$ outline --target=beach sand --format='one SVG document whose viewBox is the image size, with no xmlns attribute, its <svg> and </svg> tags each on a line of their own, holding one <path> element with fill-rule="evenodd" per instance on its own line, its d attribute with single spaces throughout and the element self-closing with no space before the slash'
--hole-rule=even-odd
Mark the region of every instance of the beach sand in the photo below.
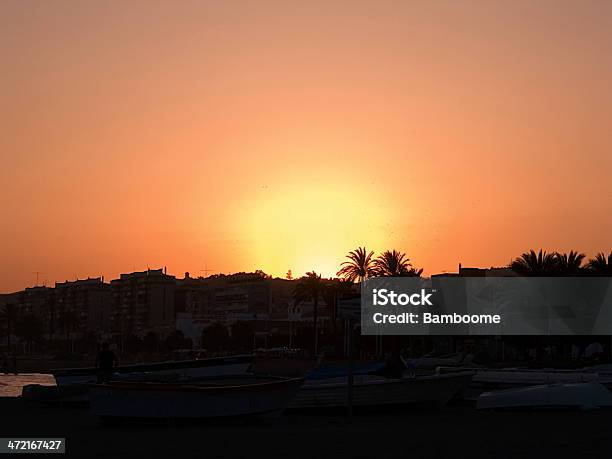
<svg viewBox="0 0 612 459">
<path fill-rule="evenodd" d="M 0 397 L 16 397 L 21 395 L 23 386 L 31 384 L 36 384 L 48 386 L 53 386 L 56 384 L 53 376 L 49 374 L 33 373 L 22 373 L 17 375 L 9 374 L 0 374 Z"/>
<path fill-rule="evenodd" d="M 193 425 L 166 424 L 146 425 L 139 424 L 103 425 L 85 409 L 48 407 L 25 404 L 20 398 L 1 398 L 0 405 L 2 420 L 1 436 L 36 436 L 67 437 L 67 454 L 71 457 L 130 458 L 159 458 L 284 457 L 300 458 L 377 457 L 418 457 L 489 458 L 543 457 L 568 458 L 609 456 L 612 451 L 612 413 L 607 411 L 573 412 L 495 413 L 477 412 L 470 406 L 452 406 L 445 409 L 355 416 L 350 423 L 344 416 L 284 415 L 274 419 L 244 422 L 211 422 Z"/>
</svg>

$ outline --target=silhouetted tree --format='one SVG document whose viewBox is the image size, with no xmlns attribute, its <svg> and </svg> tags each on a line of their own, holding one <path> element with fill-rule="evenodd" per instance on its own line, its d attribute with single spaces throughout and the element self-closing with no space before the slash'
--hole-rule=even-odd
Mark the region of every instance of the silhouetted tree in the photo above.
<svg viewBox="0 0 612 459">
<path fill-rule="evenodd" d="M 65 339 L 67 343 L 70 343 L 70 350 L 72 350 L 71 335 L 75 329 L 78 323 L 78 316 L 73 310 L 63 309 L 62 308 L 60 316 L 60 322 L 62 327 L 65 334 Z"/>
<path fill-rule="evenodd" d="M 78 323 L 78 317 L 76 313 L 72 310 L 62 309 L 60 315 L 60 321 L 63 330 L 65 334 L 66 340 L 70 340 L 70 335 L 75 329 Z"/>
<path fill-rule="evenodd" d="M 343 279 L 334 279 L 324 285 L 323 292 L 323 299 L 330 313 L 335 334 L 335 324 L 338 302 L 339 297 L 343 294 L 348 293 L 353 291 L 353 281 L 348 278 Z"/>
<path fill-rule="evenodd" d="M 26 344 L 27 349 L 31 351 L 32 343 L 41 341 L 43 337 L 44 329 L 43 323 L 33 314 L 26 314 L 18 319 L 15 325 L 15 332 Z"/>
<path fill-rule="evenodd" d="M 2 309 L 0 313 L 0 319 L 5 322 L 7 337 L 7 350 L 10 354 L 11 346 L 11 342 L 10 338 L 13 331 L 12 328 L 17 319 L 18 313 L 17 307 L 14 304 L 10 303 L 5 305 Z"/>
<path fill-rule="evenodd" d="M 301 277 L 295 287 L 293 295 L 295 304 L 299 304 L 306 301 L 312 300 L 313 304 L 313 356 L 316 357 L 318 350 L 318 308 L 319 296 L 322 294 L 324 285 L 321 276 L 314 271 L 306 273 L 306 276 Z"/>
<path fill-rule="evenodd" d="M 509 267 L 518 274 L 524 276 L 542 276 L 553 275 L 557 272 L 558 260 L 556 254 L 552 253 L 548 253 L 540 249 L 538 253 L 533 250 L 524 253 L 519 257 L 512 261 Z"/>
<path fill-rule="evenodd" d="M 346 257 L 350 260 L 341 263 L 341 268 L 336 274 L 354 283 L 356 279 L 359 283 L 375 274 L 374 269 L 373 258 L 374 252 L 372 251 L 368 252 L 365 247 L 360 247 L 348 253 Z"/>
<path fill-rule="evenodd" d="M 263 279 L 272 279 L 272 276 L 267 274 L 263 271 L 258 269 L 253 273 L 255 274 Z"/>
<path fill-rule="evenodd" d="M 55 298 L 52 296 L 45 298 L 45 306 L 47 321 L 47 331 L 49 340 L 52 341 L 54 337 L 55 332 L 56 318 L 56 305 Z"/>
<path fill-rule="evenodd" d="M 582 266 L 583 259 L 585 258 L 585 254 L 576 252 L 572 250 L 568 253 L 563 253 L 555 252 L 556 262 L 556 274 L 563 275 L 574 275 L 578 274 L 584 270 Z"/>
<path fill-rule="evenodd" d="M 598 275 L 612 276 L 612 250 L 607 257 L 603 252 L 598 253 L 595 257 L 589 260 L 586 266 L 587 270 L 592 273 Z"/>
<path fill-rule="evenodd" d="M 410 260 L 404 253 L 394 250 L 391 251 L 387 250 L 374 260 L 374 269 L 377 276 L 390 277 L 419 277 L 422 273 L 423 270 L 412 267 Z"/>
</svg>

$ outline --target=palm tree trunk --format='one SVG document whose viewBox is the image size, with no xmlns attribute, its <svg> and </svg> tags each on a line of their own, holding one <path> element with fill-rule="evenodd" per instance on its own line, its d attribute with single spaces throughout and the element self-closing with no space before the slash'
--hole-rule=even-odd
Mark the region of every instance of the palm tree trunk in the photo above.
<svg viewBox="0 0 612 459">
<path fill-rule="evenodd" d="M 337 320 L 338 298 L 338 291 L 334 292 L 333 310 L 330 315 L 331 315 L 332 319 L 332 332 L 334 337 L 336 337 L 337 325 Z"/>
<path fill-rule="evenodd" d="M 7 351 L 10 355 L 11 347 L 11 324 L 10 319 L 7 319 Z"/>
<path fill-rule="evenodd" d="M 318 298 L 314 298 L 313 319 L 314 338 L 313 343 L 313 356 L 316 360 L 318 352 Z"/>
</svg>

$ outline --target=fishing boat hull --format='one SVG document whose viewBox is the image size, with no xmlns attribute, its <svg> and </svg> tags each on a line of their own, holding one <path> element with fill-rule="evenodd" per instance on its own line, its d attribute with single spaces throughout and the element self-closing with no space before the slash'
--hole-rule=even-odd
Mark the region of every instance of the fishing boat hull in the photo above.
<svg viewBox="0 0 612 459">
<path fill-rule="evenodd" d="M 22 398 L 26 401 L 31 402 L 51 404 L 57 403 L 64 404 L 83 404 L 88 402 L 89 385 L 80 384 L 59 386 L 45 386 L 37 384 L 26 385 L 22 389 Z"/>
<path fill-rule="evenodd" d="M 519 389 L 534 386 L 586 383 L 600 383 L 610 387 L 612 383 L 611 375 L 598 373 L 593 371 L 575 370 L 511 368 L 497 369 L 471 368 L 475 373 L 474 377 L 468 388 L 464 392 L 464 398 L 471 400 L 477 400 L 480 395 L 487 392 L 511 389 Z M 448 371 L 456 371 L 456 368 L 440 367 L 437 370 L 441 375 Z"/>
<path fill-rule="evenodd" d="M 531 409 L 578 409 L 582 410 L 600 408 L 612 408 L 612 394 L 604 385 L 597 383 L 575 383 L 573 384 L 559 384 L 543 385 L 487 392 L 480 395 L 477 400 L 477 409 L 484 410 L 508 410 Z"/>
<path fill-rule="evenodd" d="M 294 396 L 303 382 L 302 378 L 284 378 L 248 376 L 242 378 L 226 379 L 220 378 L 186 384 L 164 383 L 112 382 L 107 384 L 93 385 L 89 391 L 91 414 L 104 418 L 131 418 L 150 419 L 159 418 L 194 419 L 258 416 L 280 413 Z"/>
<path fill-rule="evenodd" d="M 435 375 L 396 379 L 388 379 L 378 376 L 359 376 L 354 378 L 353 393 L 353 407 L 359 407 L 386 408 L 422 404 L 432 404 L 438 406 L 443 406 L 459 393 L 470 383 L 473 373 L 469 372 L 458 372 L 454 374 Z M 304 384 L 295 398 L 289 404 L 288 408 L 298 410 L 324 408 L 338 408 L 347 406 L 347 378 L 333 378 L 328 380 L 309 381 Z"/>
<path fill-rule="evenodd" d="M 178 380 L 211 377 L 222 375 L 234 375 L 247 374 L 254 361 L 254 355 L 239 355 L 235 356 L 217 358 L 159 362 L 147 364 L 126 365 L 117 367 L 112 377 L 113 380 L 144 380 L 173 379 Z M 51 370 L 58 386 L 80 384 L 92 384 L 97 382 L 98 373 L 94 367 L 87 368 L 75 368 Z"/>
</svg>

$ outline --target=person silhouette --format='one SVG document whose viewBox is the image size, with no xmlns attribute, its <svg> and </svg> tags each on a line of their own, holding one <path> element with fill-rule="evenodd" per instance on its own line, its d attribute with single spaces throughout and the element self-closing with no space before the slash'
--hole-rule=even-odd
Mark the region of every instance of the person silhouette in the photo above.
<svg viewBox="0 0 612 459">
<path fill-rule="evenodd" d="M 98 383 L 103 383 L 108 381 L 112 378 L 113 371 L 117 363 L 117 358 L 114 352 L 109 348 L 109 344 L 105 342 L 106 343 L 102 343 L 101 349 L 98 353 L 96 359 L 95 365 L 97 370 L 97 377 Z"/>
</svg>

